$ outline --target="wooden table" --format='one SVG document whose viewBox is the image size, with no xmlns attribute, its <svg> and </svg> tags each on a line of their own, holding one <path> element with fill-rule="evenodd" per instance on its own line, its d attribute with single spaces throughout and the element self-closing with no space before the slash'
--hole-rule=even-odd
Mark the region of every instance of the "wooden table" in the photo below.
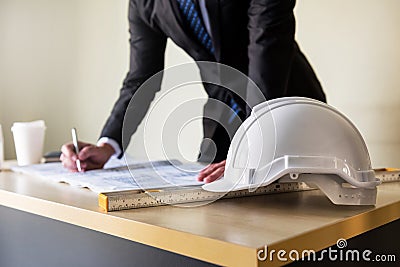
<svg viewBox="0 0 400 267">
<path fill-rule="evenodd" d="M 77 188 L 65 184 L 49 182 L 36 177 L 3 170 L 0 174 L 0 205 L 17 210 L 77 226 L 85 231 L 91 230 L 131 241 L 217 265 L 230 266 L 270 266 L 283 264 L 280 262 L 257 261 L 257 253 L 267 245 L 268 249 L 303 250 L 320 250 L 335 244 L 339 238 L 347 239 L 396 220 L 400 218 L 400 183 L 387 183 L 379 186 L 376 206 L 335 206 L 318 190 L 220 200 L 211 204 L 190 208 L 170 206 L 157 207 L 106 213 L 97 204 L 97 194 L 85 189 Z M 110 251 L 117 251 L 119 247 L 110 247 Z"/>
</svg>

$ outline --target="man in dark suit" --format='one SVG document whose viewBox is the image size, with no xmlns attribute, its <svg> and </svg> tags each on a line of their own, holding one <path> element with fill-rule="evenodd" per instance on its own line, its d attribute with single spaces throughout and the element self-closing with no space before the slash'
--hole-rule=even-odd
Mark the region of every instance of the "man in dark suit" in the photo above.
<svg viewBox="0 0 400 267">
<path fill-rule="evenodd" d="M 296 0 L 134 0 L 130 0 L 129 5 L 130 53 L 130 69 L 125 79 L 118 99 L 104 127 L 97 146 L 83 143 L 79 158 L 84 170 L 102 168 L 106 161 L 113 155 L 121 156 L 130 139 L 130 135 L 134 133 L 145 114 L 155 93 L 160 89 L 161 79 L 153 79 L 151 89 L 146 89 L 147 99 L 137 110 L 128 131 L 123 133 L 123 121 L 129 102 L 144 82 L 164 68 L 164 54 L 168 37 L 192 57 L 196 62 L 203 61 L 225 64 L 247 75 L 257 85 L 265 100 L 287 96 L 302 96 L 324 101 L 326 100 L 320 84 L 312 68 L 295 41 L 295 20 L 293 12 Z M 207 115 L 203 120 L 203 131 L 204 141 L 201 146 L 199 161 L 213 163 L 201 173 L 199 179 L 209 183 L 222 175 L 224 167 L 224 163 L 232 135 L 224 127 L 229 122 L 212 120 Z M 229 91 L 220 86 L 204 82 L 204 87 L 210 99 L 204 106 L 204 115 L 219 112 L 213 104 L 213 100 L 219 101 L 231 107 L 231 113 L 235 113 L 240 122 L 245 119 L 249 110 L 257 101 L 247 105 L 242 93 Z M 68 169 L 76 170 L 75 156 L 71 143 L 63 146 L 61 160 Z M 198 64 L 203 80 L 207 80 L 210 72 L 205 65 Z M 254 86 L 245 86 L 245 94 L 249 100 L 253 94 Z M 237 123 L 231 127 L 234 132 L 241 123 Z M 215 146 L 208 145 L 209 139 L 214 142 Z M 230 117 L 219 114 L 221 119 Z"/>
</svg>

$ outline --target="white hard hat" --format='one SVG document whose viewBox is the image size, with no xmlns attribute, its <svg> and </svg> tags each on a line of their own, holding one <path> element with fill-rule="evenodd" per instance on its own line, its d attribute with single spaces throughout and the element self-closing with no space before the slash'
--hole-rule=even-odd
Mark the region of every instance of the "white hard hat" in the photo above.
<svg viewBox="0 0 400 267">
<path fill-rule="evenodd" d="M 320 101 L 299 97 L 287 97 L 264 102 L 254 107 L 251 115 L 244 122 L 235 134 L 228 152 L 224 176 L 223 178 L 212 183 L 204 185 L 203 189 L 216 192 L 226 192 L 247 189 L 254 190 L 259 187 L 269 185 L 280 178 L 279 182 L 291 182 L 295 181 L 304 182 L 312 186 L 317 186 L 336 204 L 374 205 L 376 200 L 376 186 L 380 183 L 371 167 L 370 157 L 365 143 L 360 133 L 351 121 L 336 109 Z"/>
</svg>

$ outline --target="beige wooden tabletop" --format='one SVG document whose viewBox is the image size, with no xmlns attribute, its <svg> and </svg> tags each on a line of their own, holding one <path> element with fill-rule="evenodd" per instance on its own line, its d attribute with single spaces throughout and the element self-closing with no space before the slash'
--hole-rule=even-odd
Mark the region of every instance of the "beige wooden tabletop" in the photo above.
<svg viewBox="0 0 400 267">
<path fill-rule="evenodd" d="M 73 187 L 66 184 L 51 182 L 35 177 L 3 170 L 0 174 L 0 205 L 9 207 L 76 225 L 198 259 L 224 266 L 271 266 L 283 263 L 257 260 L 257 252 L 267 245 L 269 249 L 302 250 L 313 250 L 317 251 L 335 244 L 339 238 L 347 239 L 400 218 L 400 182 L 386 183 L 379 186 L 376 206 L 335 206 L 318 190 L 219 200 L 213 203 L 197 207 L 164 206 L 106 213 L 97 204 L 97 194 L 85 189 Z"/>
</svg>

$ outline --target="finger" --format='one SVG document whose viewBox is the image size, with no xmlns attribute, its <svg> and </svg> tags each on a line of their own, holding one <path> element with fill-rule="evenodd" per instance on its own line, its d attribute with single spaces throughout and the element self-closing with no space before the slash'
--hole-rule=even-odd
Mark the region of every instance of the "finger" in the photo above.
<svg viewBox="0 0 400 267">
<path fill-rule="evenodd" d="M 76 161 L 72 160 L 71 159 L 71 158 L 66 157 L 63 153 L 60 157 L 60 159 L 62 163 L 63 166 L 68 169 L 72 171 L 77 170 L 76 163 Z"/>
<path fill-rule="evenodd" d="M 78 156 L 79 160 L 80 158 L 80 163 L 81 171 L 84 172 L 94 168 L 91 168 L 91 163 L 90 165 L 91 158 L 93 155 L 93 147 L 92 145 L 88 145 L 84 147 L 83 147 L 80 152 Z"/>
<path fill-rule="evenodd" d="M 91 146 L 87 146 L 82 149 L 79 155 L 79 159 L 81 160 L 81 167 L 83 171 L 89 170 L 98 169 L 102 168 L 107 160 L 104 159 L 103 151 L 98 147 L 94 145 L 89 145 Z"/>
<path fill-rule="evenodd" d="M 220 163 L 216 163 L 212 164 L 203 169 L 200 173 L 202 175 L 207 175 L 211 173 L 217 169 L 220 165 Z"/>
<path fill-rule="evenodd" d="M 88 170 L 94 169 L 92 168 L 91 167 L 91 160 L 89 159 L 85 160 L 80 160 L 81 171 L 84 172 Z"/>
<path fill-rule="evenodd" d="M 87 160 L 83 161 L 81 161 L 81 168 L 83 172 L 86 171 L 90 170 L 99 169 L 103 168 L 106 162 L 100 158 L 101 159 L 95 158 L 88 158 Z"/>
<path fill-rule="evenodd" d="M 91 157 L 95 156 L 97 151 L 97 147 L 93 145 L 88 145 L 84 147 L 83 147 L 78 156 L 81 161 L 84 161 L 90 158 Z"/>
<path fill-rule="evenodd" d="M 74 146 L 72 143 L 66 143 L 68 144 L 64 144 L 61 148 L 61 151 L 64 156 L 68 158 L 71 158 L 72 160 L 76 160 L 76 156 Z"/>
<path fill-rule="evenodd" d="M 61 162 L 64 167 L 68 168 L 72 167 L 70 166 L 73 165 L 71 159 L 67 157 L 63 154 L 61 154 L 60 158 Z"/>
<path fill-rule="evenodd" d="M 207 176 L 204 180 L 205 183 L 210 183 L 222 177 L 224 173 L 225 168 L 223 167 L 220 168 L 216 170 L 211 174 Z"/>
<path fill-rule="evenodd" d="M 81 162 L 81 167 L 83 172 L 85 171 L 99 169 L 103 168 L 104 164 L 101 164 L 101 163 L 88 160 L 88 161 Z"/>
<path fill-rule="evenodd" d="M 198 178 L 199 181 L 203 181 L 203 179 L 212 173 L 216 170 L 216 166 L 214 165 L 210 166 L 204 169 L 199 173 Z"/>
<path fill-rule="evenodd" d="M 209 175 L 215 171 L 217 169 L 225 165 L 226 160 L 222 161 L 221 162 L 212 164 L 202 170 L 199 174 L 199 178 L 203 178 Z"/>
<path fill-rule="evenodd" d="M 217 168 L 210 172 L 204 173 L 199 175 L 197 178 L 198 181 L 206 181 L 207 179 L 211 177 L 214 178 L 213 180 L 220 177 L 222 175 L 223 175 L 225 169 L 225 165 L 223 165 L 219 164 L 220 167 Z M 221 173 L 221 175 L 215 178 L 215 177 L 213 176 L 218 175 Z"/>
</svg>

